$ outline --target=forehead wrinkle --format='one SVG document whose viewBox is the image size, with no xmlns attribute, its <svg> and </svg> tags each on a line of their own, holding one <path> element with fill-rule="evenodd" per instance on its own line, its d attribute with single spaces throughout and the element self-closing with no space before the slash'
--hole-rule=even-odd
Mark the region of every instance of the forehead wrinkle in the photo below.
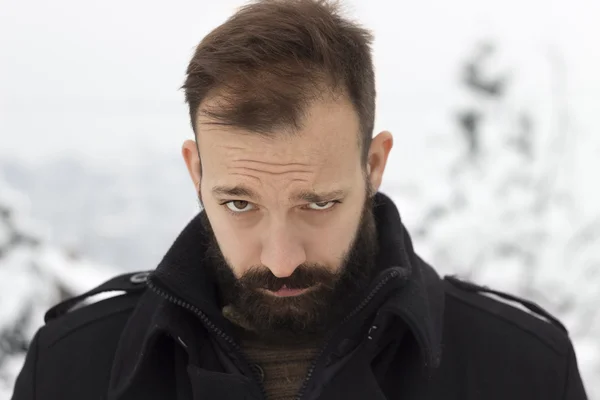
<svg viewBox="0 0 600 400">
<path fill-rule="evenodd" d="M 227 145 L 220 144 L 218 143 L 214 146 L 217 147 L 221 147 L 225 150 L 230 151 L 243 151 L 248 150 L 241 146 Z"/>
<path fill-rule="evenodd" d="M 294 166 L 307 167 L 311 166 L 310 164 L 297 162 L 281 162 L 279 163 L 260 160 L 244 159 L 238 159 L 233 161 L 238 162 L 244 162 L 251 163 L 268 165 L 281 166 Z"/>
<path fill-rule="evenodd" d="M 240 176 L 244 178 L 249 178 L 255 181 L 259 184 L 263 184 L 260 178 L 256 176 L 239 172 L 234 172 L 230 174 L 233 176 Z M 309 179 L 300 178 L 296 177 L 297 178 L 292 178 L 289 182 L 290 185 L 294 183 L 301 183 L 305 184 L 306 183 L 310 183 Z"/>
<path fill-rule="evenodd" d="M 296 170 L 278 171 L 267 171 L 267 170 L 248 167 L 238 167 L 233 169 L 242 169 L 248 171 L 250 171 L 273 176 L 292 174 L 298 174 L 307 175 L 311 173 L 311 171 Z"/>
<path fill-rule="evenodd" d="M 259 178 L 253 175 L 246 174 L 242 173 L 238 173 L 234 172 L 230 174 L 236 176 L 241 176 L 245 178 L 249 178 L 258 182 L 259 183 L 261 182 Z"/>
</svg>

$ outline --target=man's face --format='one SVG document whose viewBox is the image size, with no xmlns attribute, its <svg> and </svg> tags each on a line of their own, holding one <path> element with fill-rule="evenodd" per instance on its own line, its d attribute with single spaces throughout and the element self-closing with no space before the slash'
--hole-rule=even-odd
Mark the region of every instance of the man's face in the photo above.
<svg viewBox="0 0 600 400">
<path fill-rule="evenodd" d="M 201 220 L 205 229 L 209 233 L 208 254 L 209 264 L 218 280 L 222 303 L 228 307 L 223 311 L 238 324 L 257 333 L 262 338 L 278 342 L 286 342 L 318 337 L 337 324 L 348 311 L 349 306 L 357 301 L 357 297 L 365 288 L 370 280 L 377 248 L 376 230 L 372 210 L 372 201 L 369 197 L 365 203 L 358 230 L 349 250 L 345 253 L 338 269 L 334 271 L 324 265 L 317 263 L 299 265 L 289 277 L 277 278 L 266 266 L 255 266 L 249 269 L 239 278 L 235 276 L 233 267 L 223 255 L 206 213 L 201 214 Z"/>
<path fill-rule="evenodd" d="M 213 125 L 202 117 L 198 119 L 198 143 L 200 150 L 201 170 L 199 194 L 206 213 L 205 226 L 213 233 L 215 265 L 220 272 L 220 281 L 230 303 L 259 331 L 275 333 L 322 330 L 326 319 L 332 317 L 326 311 L 340 305 L 344 297 L 348 298 L 367 283 L 376 248 L 375 231 L 367 180 L 360 162 L 359 123 L 357 115 L 349 101 L 345 97 L 315 102 L 309 110 L 298 133 L 280 132 L 269 138 L 236 128 Z"/>
</svg>

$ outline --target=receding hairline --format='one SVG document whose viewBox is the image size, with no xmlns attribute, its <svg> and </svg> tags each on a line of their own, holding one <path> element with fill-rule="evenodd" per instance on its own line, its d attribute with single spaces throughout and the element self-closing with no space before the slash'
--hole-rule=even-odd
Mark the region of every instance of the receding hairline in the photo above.
<svg viewBox="0 0 600 400">
<path fill-rule="evenodd" d="M 294 82 L 294 88 L 303 93 L 294 93 L 295 100 L 294 105 L 296 118 L 291 120 L 274 116 L 270 123 L 257 124 L 237 123 L 233 117 L 242 106 L 251 106 L 264 100 L 266 104 L 272 103 L 272 98 L 249 97 L 245 95 L 249 90 L 244 83 L 234 79 L 230 82 L 225 82 L 211 89 L 199 105 L 195 113 L 195 134 L 197 138 L 200 122 L 200 117 L 204 119 L 203 124 L 232 127 L 270 137 L 276 132 L 284 131 L 294 134 L 300 131 L 311 107 L 321 101 L 330 101 L 334 102 L 344 98 L 351 107 L 353 111 L 359 119 L 359 130 L 360 128 L 360 112 L 352 101 L 350 95 L 341 82 L 335 82 L 333 77 L 327 77 L 317 72 L 314 76 L 305 77 L 305 82 Z M 274 83 L 267 81 L 259 82 L 260 74 L 257 78 L 257 85 L 268 85 Z M 284 85 L 288 82 L 278 80 L 277 84 Z"/>
<path fill-rule="evenodd" d="M 315 85 L 315 92 L 309 96 L 298 110 L 299 119 L 294 124 L 286 123 L 281 123 L 270 126 L 266 129 L 256 129 L 254 127 L 243 124 L 236 124 L 226 120 L 224 121 L 216 117 L 219 113 L 219 107 L 224 99 L 228 101 L 232 99 L 224 95 L 224 90 L 230 90 L 234 89 L 229 85 L 227 89 L 219 88 L 215 88 L 198 107 L 195 123 L 196 129 L 194 133 L 196 141 L 201 130 L 221 127 L 234 129 L 241 134 L 245 133 L 254 134 L 268 139 L 284 136 L 294 136 L 300 133 L 304 127 L 310 111 L 310 109 L 321 102 L 335 102 L 344 101 L 350 108 L 357 119 L 356 138 L 360 149 L 363 143 L 362 133 L 360 123 L 360 115 L 355 105 L 344 87 L 339 85 L 335 86 L 325 83 Z"/>
</svg>

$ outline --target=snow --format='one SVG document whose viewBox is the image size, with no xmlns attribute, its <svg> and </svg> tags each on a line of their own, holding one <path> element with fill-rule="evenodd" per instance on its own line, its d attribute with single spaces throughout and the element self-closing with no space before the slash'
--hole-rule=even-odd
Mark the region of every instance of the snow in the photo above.
<svg viewBox="0 0 600 400">
<path fill-rule="evenodd" d="M 43 316 L 46 310 L 67 296 L 71 296 L 88 290 L 117 274 L 117 270 L 91 261 L 75 259 L 65 251 L 47 244 L 40 224 L 33 222 L 29 217 L 27 198 L 9 187 L 8 183 L 0 177 L 0 248 L 0 292 L 2 296 L 0 300 L 0 399 L 9 399 L 12 392 L 14 381 L 23 364 L 28 342 L 35 332 L 43 323 Z"/>
<path fill-rule="evenodd" d="M 521 105 L 512 88 L 522 89 L 523 76 L 515 71 L 503 94 L 491 95 L 484 93 L 484 86 L 509 74 L 501 68 L 492 73 L 480 59 L 476 64 L 483 69 L 485 78 L 476 85 L 466 85 L 461 88 L 464 100 L 456 110 L 456 115 L 476 115 L 478 121 L 474 126 L 457 124 L 456 139 L 430 151 L 432 167 L 420 185 L 407 196 L 400 191 L 392 196 L 403 209 L 409 209 L 409 231 L 415 233 L 416 249 L 442 273 L 455 274 L 536 302 L 563 321 L 569 330 L 581 363 L 580 368 L 591 399 L 600 397 L 600 293 L 598 289 L 600 278 L 600 207 L 579 194 L 579 184 L 594 185 L 596 177 L 580 183 L 575 178 L 587 173 L 571 161 L 588 142 L 572 136 L 572 128 L 555 121 L 569 111 L 559 98 Z M 435 158 L 437 152 L 443 152 L 445 157 Z M 529 89 L 543 93 L 542 87 Z"/>
<path fill-rule="evenodd" d="M 131 271 L 152 269 L 160 261 L 167 246 L 194 215 L 198 207 L 194 194 L 194 188 L 185 171 L 183 161 L 176 155 L 149 152 L 105 165 L 99 165 L 81 157 L 62 157 L 52 161 L 31 164 L 8 158 L 0 159 L 0 169 L 14 188 L 36 200 L 31 204 L 31 213 L 36 219 L 45 221 L 50 229 L 47 236 L 49 242 L 102 263 L 119 266 L 120 270 Z"/>
</svg>

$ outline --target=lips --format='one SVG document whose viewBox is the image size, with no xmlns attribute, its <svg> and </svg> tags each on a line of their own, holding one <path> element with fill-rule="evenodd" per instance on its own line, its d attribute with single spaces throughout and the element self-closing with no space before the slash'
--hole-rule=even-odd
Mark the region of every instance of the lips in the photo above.
<svg viewBox="0 0 600 400">
<path fill-rule="evenodd" d="M 297 296 L 304 293 L 310 289 L 310 288 L 299 289 L 291 288 L 286 287 L 286 285 L 283 285 L 279 290 L 275 291 L 267 291 L 270 293 L 278 297 L 284 297 Z"/>
</svg>

